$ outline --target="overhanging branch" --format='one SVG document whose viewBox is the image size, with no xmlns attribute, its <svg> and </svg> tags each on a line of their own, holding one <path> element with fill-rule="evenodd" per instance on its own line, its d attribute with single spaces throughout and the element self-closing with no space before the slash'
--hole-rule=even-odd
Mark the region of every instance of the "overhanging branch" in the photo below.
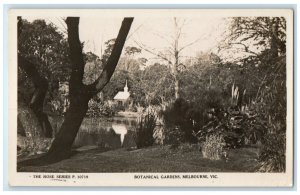
<svg viewBox="0 0 300 195">
<path fill-rule="evenodd" d="M 92 95 L 97 93 L 102 90 L 109 81 L 114 72 L 119 60 L 121 54 L 132 23 L 134 18 L 132 17 L 128 17 L 123 19 L 123 21 L 117 37 L 112 51 L 110 56 L 107 61 L 101 74 L 96 80 L 95 82 L 90 85 L 87 86 L 87 87 L 89 91 Z"/>
</svg>

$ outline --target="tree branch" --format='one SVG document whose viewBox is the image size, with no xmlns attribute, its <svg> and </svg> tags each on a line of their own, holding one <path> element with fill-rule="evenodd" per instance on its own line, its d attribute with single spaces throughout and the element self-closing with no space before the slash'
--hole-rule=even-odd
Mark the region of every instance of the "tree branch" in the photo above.
<svg viewBox="0 0 300 195">
<path fill-rule="evenodd" d="M 156 53 L 156 52 L 149 49 L 144 45 L 143 44 L 138 42 L 139 41 L 134 40 L 135 43 L 142 49 L 153 55 L 157 56 L 157 57 L 166 61 L 170 64 L 172 64 L 172 62 L 164 56 L 159 53 Z"/>
<path fill-rule="evenodd" d="M 128 17 L 123 19 L 123 21 L 117 37 L 112 51 L 110 56 L 107 61 L 101 74 L 96 80 L 95 82 L 90 85 L 87 86 L 90 93 L 93 95 L 97 93 L 102 90 L 109 81 L 114 72 L 119 60 L 121 54 L 132 23 L 134 18 L 132 17 Z"/>
<path fill-rule="evenodd" d="M 258 54 L 248 49 L 250 48 L 243 43 L 235 42 L 237 43 L 233 42 L 228 44 L 232 45 L 236 44 L 234 45 L 241 45 L 245 48 L 245 52 L 252 54 L 257 56 Z"/>
</svg>

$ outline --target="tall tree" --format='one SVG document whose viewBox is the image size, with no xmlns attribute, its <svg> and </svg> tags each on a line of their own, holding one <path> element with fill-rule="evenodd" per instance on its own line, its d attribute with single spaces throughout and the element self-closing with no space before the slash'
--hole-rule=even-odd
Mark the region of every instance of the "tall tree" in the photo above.
<svg viewBox="0 0 300 195">
<path fill-rule="evenodd" d="M 167 41 L 169 45 L 167 51 L 158 51 L 158 52 L 152 49 L 151 49 L 142 43 L 137 41 L 134 42 L 142 49 L 148 52 L 165 61 L 168 65 L 170 69 L 171 74 L 173 75 L 174 81 L 174 91 L 175 99 L 179 98 L 180 85 L 179 78 L 179 72 L 185 67 L 183 66 L 181 58 L 182 58 L 181 54 L 183 50 L 192 45 L 198 42 L 201 39 L 197 39 L 191 42 L 184 45 L 179 43 L 181 39 L 183 32 L 182 34 L 183 29 L 186 24 L 186 20 L 185 19 L 181 20 L 175 17 L 173 19 L 173 34 L 167 37 L 161 36 L 163 35 L 157 35 L 161 38 Z"/>
<path fill-rule="evenodd" d="M 39 42 L 34 33 L 35 32 L 34 27 L 46 30 L 45 31 L 44 36 L 54 33 L 54 37 L 59 37 L 60 35 L 55 33 L 55 29 L 51 27 L 46 27 L 44 21 L 36 21 L 35 25 L 31 25 L 27 22 L 23 21 L 21 17 L 18 17 L 18 54 L 18 66 L 20 70 L 24 71 L 31 80 L 34 86 L 34 91 L 30 99 L 29 106 L 31 110 L 27 109 L 28 111 L 32 110 L 35 117 L 30 118 L 37 118 L 40 128 L 40 135 L 47 137 L 52 137 L 52 128 L 47 116 L 44 112 L 44 103 L 46 95 L 48 88 L 48 80 L 45 75 L 44 75 L 39 72 L 37 67 L 44 65 L 45 60 L 36 61 L 36 63 L 33 63 L 25 58 L 35 58 L 38 50 L 43 59 L 47 59 L 43 56 L 49 48 L 51 48 L 51 42 L 48 41 L 48 45 L 42 47 L 38 42 Z M 28 40 L 32 36 L 31 41 L 27 40 L 25 42 L 25 36 L 27 36 L 31 31 L 31 35 L 27 37 Z M 43 35 L 39 35 L 41 40 L 46 41 Z M 34 54 L 29 55 L 28 50 L 32 50 Z M 21 117 L 19 123 L 26 123 Z M 29 42 L 33 43 L 33 46 L 27 47 Z M 19 97 L 19 101 L 23 99 L 22 97 Z M 21 83 L 22 87 L 24 87 L 24 83 Z M 24 108 L 21 105 L 19 108 L 20 109 Z M 27 104 L 22 103 L 23 106 Z"/>
<path fill-rule="evenodd" d="M 110 79 L 113 74 L 118 63 L 119 59 L 133 20 L 133 18 L 124 18 L 113 48 L 111 54 L 104 65 L 102 73 L 96 80 L 96 81 L 88 85 L 83 84 L 84 66 L 84 57 L 82 51 L 82 45 L 79 39 L 79 17 L 68 17 L 66 21 L 68 32 L 68 40 L 70 51 L 70 56 L 72 67 L 71 76 L 69 82 L 69 90 L 70 104 L 63 121 L 62 125 L 46 155 L 38 159 L 31 161 L 23 162 L 23 164 L 44 163 L 55 162 L 68 157 L 71 153 L 71 148 L 80 126 L 84 117 L 85 117 L 88 107 L 88 103 L 91 98 L 103 89 Z"/>
</svg>

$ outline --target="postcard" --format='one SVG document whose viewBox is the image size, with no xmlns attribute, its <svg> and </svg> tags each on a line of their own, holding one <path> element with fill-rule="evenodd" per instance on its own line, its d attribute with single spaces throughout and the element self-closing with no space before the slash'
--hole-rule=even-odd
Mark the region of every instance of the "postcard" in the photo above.
<svg viewBox="0 0 300 195">
<path fill-rule="evenodd" d="M 9 14 L 9 46 L 8 50 L 9 88 L 9 185 L 14 186 L 120 186 L 171 187 L 291 187 L 293 183 L 293 66 L 293 10 L 285 9 L 10 9 Z"/>
</svg>

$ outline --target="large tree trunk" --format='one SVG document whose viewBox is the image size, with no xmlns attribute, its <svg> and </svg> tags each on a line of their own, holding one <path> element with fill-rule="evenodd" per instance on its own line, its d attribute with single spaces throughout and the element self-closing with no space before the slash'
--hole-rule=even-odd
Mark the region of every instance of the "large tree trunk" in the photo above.
<svg viewBox="0 0 300 195">
<path fill-rule="evenodd" d="M 75 101 L 71 101 L 70 106 L 65 116 L 64 121 L 59 131 L 55 136 L 55 139 L 52 144 L 51 147 L 48 152 L 48 159 L 53 162 L 69 157 L 71 153 L 71 148 L 78 131 L 88 109 L 88 102 L 90 98 L 89 97 L 85 95 L 85 96 L 79 98 Z"/>
<path fill-rule="evenodd" d="M 34 84 L 35 90 L 30 103 L 29 106 L 30 107 L 37 118 L 40 124 L 42 130 L 41 135 L 48 138 L 52 137 L 52 128 L 47 116 L 43 111 L 44 102 L 45 98 L 48 88 L 48 83 L 47 79 L 40 75 L 36 68 L 36 66 L 27 60 L 19 54 L 18 55 L 18 66 L 27 74 Z"/>
</svg>

